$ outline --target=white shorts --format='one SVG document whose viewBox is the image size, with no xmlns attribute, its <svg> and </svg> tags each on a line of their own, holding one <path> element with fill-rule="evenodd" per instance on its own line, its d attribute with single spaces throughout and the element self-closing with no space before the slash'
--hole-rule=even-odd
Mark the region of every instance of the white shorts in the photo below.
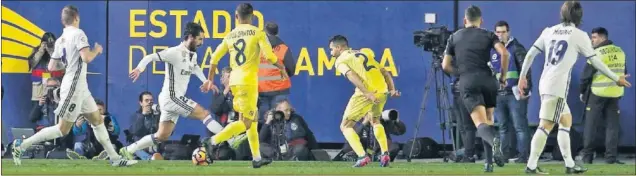
<svg viewBox="0 0 636 176">
<path fill-rule="evenodd" d="M 98 108 L 96 104 L 95 100 L 90 93 L 91 92 L 85 91 L 87 92 L 79 92 L 61 93 L 60 97 L 60 101 L 58 106 L 54 111 L 57 117 L 66 121 L 71 122 L 75 122 L 81 114 L 92 113 L 98 111 Z"/>
<path fill-rule="evenodd" d="M 167 121 L 171 121 L 176 124 L 179 117 L 180 116 L 188 117 L 194 110 L 197 104 L 197 103 L 190 99 L 184 96 L 177 97 L 163 96 L 159 96 L 159 104 L 161 113 L 160 118 L 160 122 Z"/>
<path fill-rule="evenodd" d="M 566 101 L 566 99 L 559 97 L 551 95 L 543 94 L 545 95 L 541 95 L 541 104 L 539 118 L 545 120 L 550 121 L 555 123 L 559 123 L 560 121 L 561 116 L 567 114 L 571 114 L 569 107 Z"/>
</svg>

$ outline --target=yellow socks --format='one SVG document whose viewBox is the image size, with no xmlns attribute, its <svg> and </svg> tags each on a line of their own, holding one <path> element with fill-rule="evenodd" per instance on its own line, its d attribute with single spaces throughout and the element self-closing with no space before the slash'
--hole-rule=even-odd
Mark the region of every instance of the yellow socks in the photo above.
<svg viewBox="0 0 636 176">
<path fill-rule="evenodd" d="M 374 134 L 380 146 L 382 154 L 383 154 L 388 151 L 388 146 L 387 139 L 386 135 L 385 130 L 382 124 L 378 123 L 378 124 L 373 125 L 374 130 Z"/>
<path fill-rule="evenodd" d="M 229 124 L 219 133 L 212 137 L 212 141 L 215 145 L 223 142 L 229 139 L 233 136 L 241 133 L 245 131 L 247 129 L 246 128 L 245 124 L 241 121 L 236 121 Z M 249 136 L 249 131 L 248 133 L 248 138 Z"/>
<path fill-rule="evenodd" d="M 247 136 L 249 143 L 250 149 L 252 154 L 253 160 L 258 161 L 261 159 L 260 148 L 258 131 L 257 130 L 257 122 L 252 122 L 250 129 L 247 130 Z"/>
<path fill-rule="evenodd" d="M 360 157 L 364 157 L 366 154 L 360 141 L 359 137 L 353 128 L 345 128 L 343 131 L 343 133 L 346 139 L 352 148 L 355 153 Z"/>
</svg>

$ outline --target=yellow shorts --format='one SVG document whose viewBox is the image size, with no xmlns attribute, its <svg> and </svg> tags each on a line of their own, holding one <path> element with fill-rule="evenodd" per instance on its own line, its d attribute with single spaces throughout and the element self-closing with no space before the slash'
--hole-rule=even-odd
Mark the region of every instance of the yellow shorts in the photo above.
<svg viewBox="0 0 636 176">
<path fill-rule="evenodd" d="M 244 118 L 251 120 L 255 120 L 257 110 L 258 92 L 258 86 L 252 85 L 233 85 L 230 86 L 232 94 L 234 97 L 233 101 L 233 105 L 234 111 L 239 112 L 242 116 Z"/>
<path fill-rule="evenodd" d="M 364 117 L 369 113 L 371 113 L 372 117 L 380 117 L 387 100 L 387 93 L 376 93 L 375 96 L 379 101 L 379 104 L 374 104 L 369 100 L 365 98 L 363 94 L 356 92 L 350 99 L 344 113 L 343 120 L 357 121 L 356 122 L 360 120 Z"/>
</svg>

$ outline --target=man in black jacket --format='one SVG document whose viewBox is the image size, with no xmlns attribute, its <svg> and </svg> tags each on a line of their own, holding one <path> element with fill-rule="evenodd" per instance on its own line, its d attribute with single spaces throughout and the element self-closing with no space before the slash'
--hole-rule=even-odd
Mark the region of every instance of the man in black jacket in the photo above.
<svg viewBox="0 0 636 176">
<path fill-rule="evenodd" d="M 528 99 L 529 95 L 520 95 L 517 98 L 514 94 L 519 78 L 519 72 L 524 61 L 527 51 L 516 38 L 510 36 L 510 27 L 506 21 L 498 21 L 495 26 L 495 32 L 510 54 L 506 83 L 505 86 L 500 86 L 497 97 L 497 104 L 495 110 L 495 117 L 498 121 L 502 147 L 506 160 L 513 157 L 518 150 L 518 155 L 517 163 L 526 163 L 529 155 L 530 140 L 527 113 Z M 501 56 L 494 50 L 491 50 L 491 64 L 499 77 Z M 533 86 L 529 80 L 527 88 L 524 92 L 529 92 Z M 511 140 L 516 132 L 516 144 Z M 529 70 L 526 79 L 531 80 Z"/>
<path fill-rule="evenodd" d="M 302 117 L 294 111 L 289 101 L 287 100 L 282 100 L 276 107 L 275 111 L 266 113 L 266 121 L 259 133 L 259 136 L 261 144 L 261 150 L 263 157 L 285 160 L 298 160 L 303 161 L 310 160 L 312 155 L 310 151 L 317 148 L 317 143 L 315 137 Z M 282 113 L 282 117 L 280 117 L 281 111 Z"/>
<path fill-rule="evenodd" d="M 366 152 L 375 156 L 373 158 L 377 158 L 381 155 L 379 145 L 372 130 L 374 129 L 370 124 L 368 118 L 365 118 L 361 125 L 356 126 L 355 131 L 360 136 L 360 140 Z M 406 131 L 406 126 L 402 121 L 398 120 L 388 120 L 380 119 L 380 121 L 384 127 L 387 134 L 387 142 L 389 145 L 389 155 L 392 163 L 400 150 L 399 144 L 391 142 L 391 135 L 397 135 L 395 136 L 403 135 Z M 342 157 L 344 157 L 353 151 L 353 150 L 347 142 L 341 151 L 333 160 L 336 161 L 346 160 Z M 354 152 L 353 154 L 354 158 L 356 157 Z"/>
</svg>

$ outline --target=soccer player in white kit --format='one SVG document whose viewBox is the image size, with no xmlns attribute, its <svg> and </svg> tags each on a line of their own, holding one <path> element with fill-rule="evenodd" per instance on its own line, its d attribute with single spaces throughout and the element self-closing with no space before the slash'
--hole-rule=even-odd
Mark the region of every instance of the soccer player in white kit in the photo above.
<svg viewBox="0 0 636 176">
<path fill-rule="evenodd" d="M 20 139 L 16 139 L 13 143 L 13 157 L 15 165 L 21 165 L 21 158 L 22 152 L 35 143 L 58 138 L 64 136 L 69 133 L 79 115 L 83 115 L 90 123 L 96 138 L 108 154 L 112 166 L 129 166 L 138 162 L 134 160 L 127 160 L 117 154 L 110 140 L 97 106 L 88 88 L 86 79 L 87 69 L 87 64 L 94 60 L 96 56 L 102 53 L 102 48 L 97 42 L 91 51 L 86 35 L 83 30 L 79 29 L 80 18 L 78 9 L 74 6 L 68 5 L 62 10 L 61 19 L 65 27 L 61 36 L 55 43 L 55 49 L 51 56 L 52 60 L 49 62 L 48 69 L 52 71 L 64 69 L 62 65 L 66 65 L 65 74 L 60 89 L 60 93 L 61 105 L 55 109 L 56 118 L 60 118 L 60 122 L 56 126 L 47 127 L 41 130 L 36 134 L 24 140 Z"/>
<path fill-rule="evenodd" d="M 536 41 L 525 57 L 518 85 L 521 94 L 527 86 L 527 82 L 526 75 L 532 63 L 535 56 L 541 52 L 545 53 L 545 63 L 544 68 L 539 85 L 539 91 L 541 96 L 540 119 L 540 126 L 536 131 L 531 142 L 531 149 L 529 158 L 525 172 L 529 174 L 547 174 L 540 170 L 537 166 L 538 159 L 544 148 L 547 136 L 557 122 L 559 125 L 559 129 L 557 139 L 559 147 L 564 159 L 566 170 L 566 174 L 582 173 L 588 170 L 575 163 L 571 155 L 569 131 L 572 123 L 572 117 L 566 100 L 569 86 L 571 79 L 571 72 L 576 61 L 579 53 L 585 56 L 596 69 L 616 82 L 617 85 L 629 87 L 632 85 L 624 79 L 629 75 L 619 77 L 610 70 L 596 55 L 587 33 L 577 28 L 580 25 L 583 13 L 582 8 L 579 2 L 571 1 L 566 1 L 561 8 L 561 24 L 544 29 L 541 35 Z"/>
<path fill-rule="evenodd" d="M 161 112 L 158 130 L 155 134 L 151 134 L 128 146 L 120 149 L 120 154 L 128 159 L 132 159 L 132 154 L 138 150 L 147 148 L 167 140 L 174 130 L 179 116 L 187 116 L 202 121 L 207 128 L 212 132 L 216 134 L 220 132 L 223 128 L 218 122 L 214 120 L 209 112 L 204 108 L 189 98 L 185 97 L 191 74 L 195 74 L 204 84 L 200 88 L 208 87 L 210 83 L 204 75 L 197 62 L 196 48 L 202 45 L 203 41 L 203 29 L 198 23 L 188 22 L 184 31 L 184 39 L 180 45 L 169 48 L 160 52 L 151 54 L 144 57 L 135 69 L 129 74 L 134 83 L 147 66 L 152 61 L 161 61 L 165 63 L 166 72 L 161 93 L 159 95 L 159 105 Z"/>
</svg>

